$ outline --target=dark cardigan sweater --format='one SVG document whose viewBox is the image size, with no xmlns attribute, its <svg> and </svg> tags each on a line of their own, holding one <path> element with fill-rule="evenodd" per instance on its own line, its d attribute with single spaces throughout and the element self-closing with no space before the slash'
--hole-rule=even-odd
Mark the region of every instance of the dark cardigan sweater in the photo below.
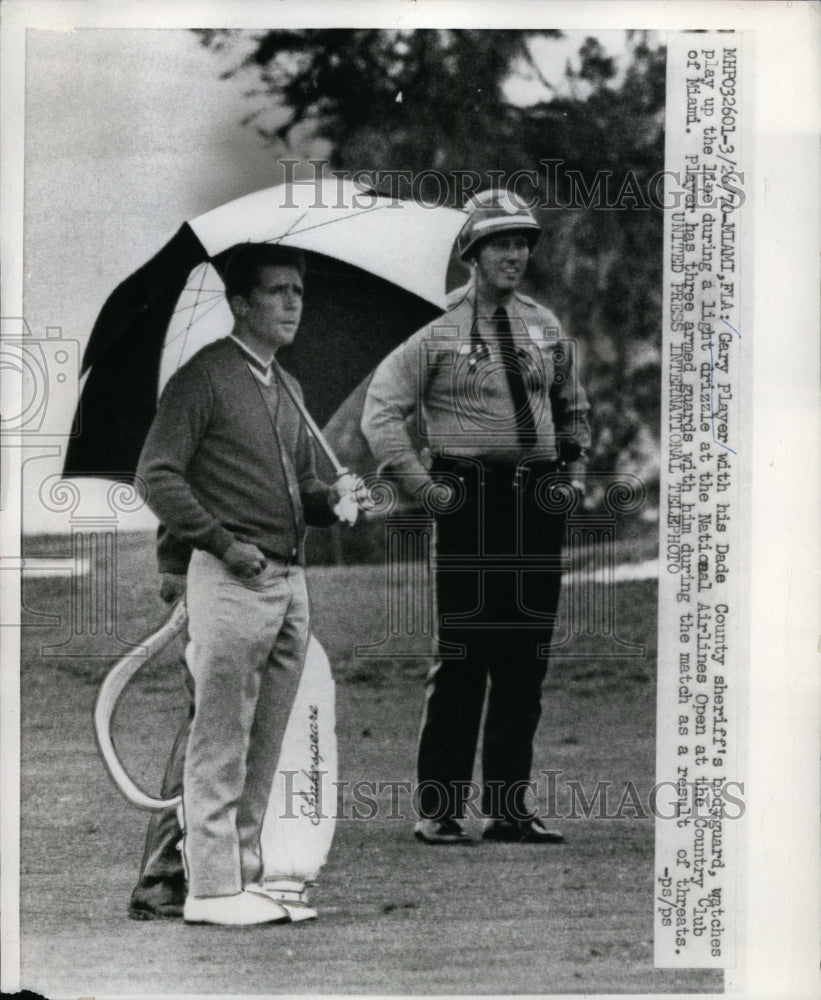
<svg viewBox="0 0 821 1000">
<path fill-rule="evenodd" d="M 240 347 L 228 337 L 203 348 L 171 378 L 164 390 L 138 464 L 138 485 L 152 511 L 179 541 L 221 557 L 235 539 L 254 543 L 270 558 L 301 561 L 305 524 L 328 525 L 336 519 L 329 504 L 330 487 L 317 479 L 312 446 L 300 414 L 278 380 L 285 379 L 299 392 L 298 384 L 274 362 L 275 375 L 267 388 L 250 371 Z"/>
</svg>

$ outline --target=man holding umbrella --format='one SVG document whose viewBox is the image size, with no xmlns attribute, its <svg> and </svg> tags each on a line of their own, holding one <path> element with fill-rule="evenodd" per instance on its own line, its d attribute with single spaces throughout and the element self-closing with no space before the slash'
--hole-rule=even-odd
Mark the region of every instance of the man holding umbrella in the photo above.
<svg viewBox="0 0 821 1000">
<path fill-rule="evenodd" d="M 356 503 L 346 481 L 330 486 L 318 480 L 305 424 L 292 398 L 300 389 L 276 362 L 276 350 L 292 342 L 301 318 L 304 265 L 300 251 L 263 244 L 245 244 L 233 252 L 226 267 L 225 286 L 234 321 L 232 333 L 201 350 L 169 380 L 140 457 L 138 480 L 149 505 L 173 537 L 194 548 L 187 578 L 189 639 L 185 657 L 194 682 L 195 708 L 186 751 L 183 786 L 184 852 L 189 883 L 183 914 L 186 922 L 237 925 L 288 922 L 290 911 L 263 886 L 260 832 L 285 727 L 300 678 L 309 636 L 309 612 L 302 547 L 305 523 L 320 525 L 356 518 Z"/>
<path fill-rule="evenodd" d="M 499 190 L 476 195 L 473 208 L 456 242 L 461 257 L 474 270 L 471 284 L 451 294 L 449 311 L 400 345 L 376 370 L 367 393 L 362 428 L 377 459 L 435 514 L 437 533 L 436 593 L 439 616 L 439 659 L 430 674 L 418 755 L 419 814 L 414 834 L 428 845 L 470 843 L 461 824 L 466 808 L 486 691 L 489 686 L 483 741 L 481 806 L 487 820 L 483 833 L 485 840 L 543 844 L 561 842 L 561 834 L 546 829 L 528 802 L 527 796 L 547 653 L 558 604 L 565 517 L 574 490 L 580 490 L 589 438 L 587 399 L 578 381 L 571 345 L 562 339 L 557 317 L 518 290 L 540 228 L 533 214 Z M 410 430 L 418 432 L 432 458 L 432 465 L 415 449 Z"/>
</svg>

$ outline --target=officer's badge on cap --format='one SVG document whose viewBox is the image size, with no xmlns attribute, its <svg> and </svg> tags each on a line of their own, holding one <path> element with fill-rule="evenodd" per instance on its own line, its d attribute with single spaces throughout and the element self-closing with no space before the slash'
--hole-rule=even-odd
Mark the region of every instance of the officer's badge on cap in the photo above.
<svg viewBox="0 0 821 1000">
<path fill-rule="evenodd" d="M 541 228 L 530 210 L 522 205 L 506 190 L 489 189 L 474 196 L 466 207 L 469 216 L 457 238 L 457 249 L 463 261 L 474 254 L 480 241 L 507 232 L 522 232 L 527 237 L 531 250 L 539 238 Z"/>
</svg>

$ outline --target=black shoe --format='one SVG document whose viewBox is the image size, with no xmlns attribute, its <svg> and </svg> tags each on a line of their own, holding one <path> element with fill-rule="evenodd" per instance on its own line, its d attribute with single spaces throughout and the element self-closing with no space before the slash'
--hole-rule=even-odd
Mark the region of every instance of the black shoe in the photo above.
<svg viewBox="0 0 821 1000">
<path fill-rule="evenodd" d="M 471 840 L 466 835 L 460 823 L 454 819 L 421 819 L 415 825 L 414 834 L 417 839 L 427 844 L 434 845 L 465 844 L 472 844 Z"/>
<path fill-rule="evenodd" d="M 564 842 L 564 838 L 561 833 L 547 829 L 539 818 L 534 815 L 524 820 L 502 819 L 489 820 L 483 831 L 482 838 L 489 841 L 512 843 L 539 844 L 559 844 Z"/>
<path fill-rule="evenodd" d="M 149 920 L 182 918 L 186 894 L 186 885 L 184 880 L 155 878 L 138 884 L 132 893 L 128 909 L 128 917 L 134 920 Z"/>
</svg>

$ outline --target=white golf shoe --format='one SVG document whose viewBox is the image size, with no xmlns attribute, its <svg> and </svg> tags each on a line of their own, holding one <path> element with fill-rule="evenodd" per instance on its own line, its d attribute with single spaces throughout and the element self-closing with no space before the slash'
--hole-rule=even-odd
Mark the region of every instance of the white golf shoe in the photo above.
<svg viewBox="0 0 821 1000">
<path fill-rule="evenodd" d="M 275 899 L 265 893 L 257 893 L 246 890 L 233 895 L 214 897 L 187 897 L 184 905 L 183 914 L 184 921 L 189 924 L 211 924 L 227 926 L 246 926 L 273 923 L 288 923 L 292 919 L 286 909 L 278 904 Z"/>
<path fill-rule="evenodd" d="M 287 912 L 293 923 L 317 919 L 318 911 L 308 905 L 307 890 L 304 882 L 296 880 L 276 879 L 246 887 L 248 891 L 260 893 L 273 900 Z"/>
</svg>

